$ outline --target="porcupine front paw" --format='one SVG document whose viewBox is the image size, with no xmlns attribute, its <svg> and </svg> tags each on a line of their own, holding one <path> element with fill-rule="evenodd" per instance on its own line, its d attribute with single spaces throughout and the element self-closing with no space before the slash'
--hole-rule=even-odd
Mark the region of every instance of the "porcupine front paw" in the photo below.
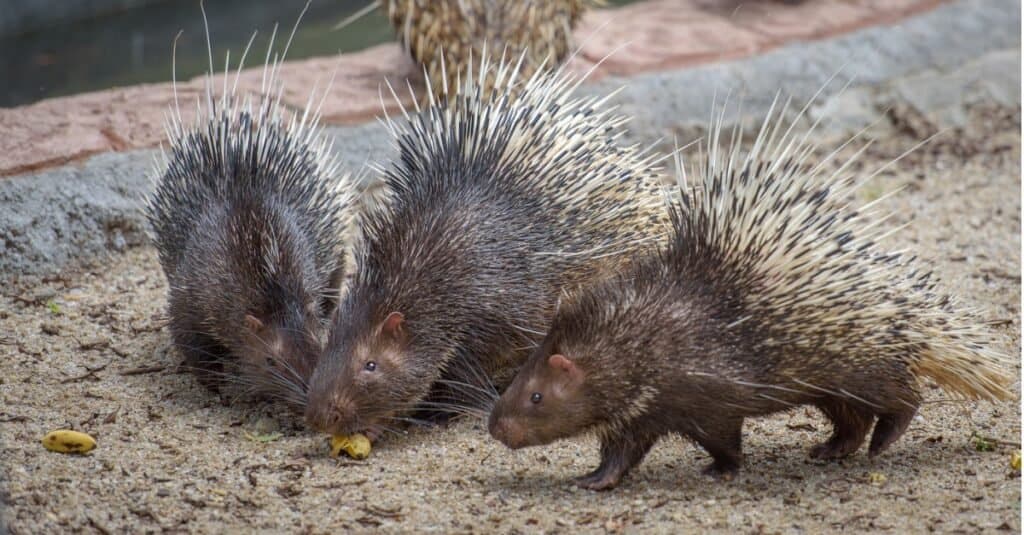
<svg viewBox="0 0 1024 535">
<path fill-rule="evenodd" d="M 728 482 L 733 480 L 739 472 L 739 465 L 734 463 L 714 461 L 702 470 L 702 474 L 716 480 L 724 481 Z"/>
<path fill-rule="evenodd" d="M 600 467 L 589 474 L 575 478 L 574 483 L 581 488 L 598 491 L 610 490 L 617 486 L 620 482 L 622 477 L 622 473 L 618 471 L 605 469 L 604 467 Z"/>
<path fill-rule="evenodd" d="M 576 484 L 581 487 L 592 490 L 610 490 L 619 484 L 623 476 L 641 461 L 657 440 L 659 436 L 627 431 L 620 435 L 612 437 L 607 437 L 602 441 L 601 452 L 601 462 L 598 468 L 589 474 L 576 480 Z"/>
</svg>

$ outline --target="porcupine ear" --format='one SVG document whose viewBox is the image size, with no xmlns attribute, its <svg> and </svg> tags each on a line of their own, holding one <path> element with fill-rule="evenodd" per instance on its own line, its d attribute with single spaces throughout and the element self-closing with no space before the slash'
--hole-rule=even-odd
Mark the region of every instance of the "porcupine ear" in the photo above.
<svg viewBox="0 0 1024 535">
<path fill-rule="evenodd" d="M 553 368 L 568 374 L 571 378 L 575 379 L 581 377 L 581 370 L 576 365 L 576 364 L 562 354 L 554 353 L 548 359 L 548 364 Z"/>
<path fill-rule="evenodd" d="M 399 340 L 405 338 L 404 321 L 404 316 L 401 312 L 395 311 L 389 314 L 381 324 L 380 329 L 381 334 L 393 339 Z"/>
<path fill-rule="evenodd" d="M 265 327 L 264 322 L 255 316 L 251 314 L 246 314 L 244 318 L 244 325 L 249 329 L 255 332 L 261 331 Z"/>
</svg>

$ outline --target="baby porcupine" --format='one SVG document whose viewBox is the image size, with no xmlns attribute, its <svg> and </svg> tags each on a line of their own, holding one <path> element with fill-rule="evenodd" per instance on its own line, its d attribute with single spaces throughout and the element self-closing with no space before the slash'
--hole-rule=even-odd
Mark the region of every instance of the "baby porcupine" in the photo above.
<svg viewBox="0 0 1024 535">
<path fill-rule="evenodd" d="M 682 203 L 672 208 L 673 232 L 666 247 L 618 276 L 563 300 L 545 339 L 494 407 L 489 423 L 490 433 L 511 448 L 539 445 L 586 432 L 594 432 L 602 442 L 600 467 L 576 481 L 585 488 L 613 488 L 664 434 L 679 433 L 697 442 L 714 457 L 709 473 L 730 476 L 741 464 L 741 427 L 744 419 L 809 404 L 819 407 L 835 426 L 830 440 L 810 450 L 815 458 L 840 458 L 856 452 L 874 423 L 869 452 L 877 455 L 902 435 L 921 403 L 919 378 L 929 377 L 955 396 L 988 400 L 1009 399 L 1007 359 L 988 347 L 993 339 L 953 298 L 936 292 L 932 275 L 904 254 L 887 252 L 876 242 L 887 234 L 870 205 L 857 209 L 848 204 L 858 179 L 847 164 L 833 172 L 809 161 L 813 146 L 770 114 L 748 154 L 741 154 L 735 133 L 731 146 L 719 146 L 720 121 L 708 139 L 710 150 L 695 171 L 699 182 L 692 191 L 683 186 Z"/>
<path fill-rule="evenodd" d="M 445 87 L 454 88 L 458 85 L 457 79 L 471 64 L 478 70 L 482 61 L 495 61 L 502 57 L 513 58 L 523 56 L 519 77 L 528 78 L 536 69 L 556 67 L 568 57 L 572 40 L 572 30 L 588 7 L 597 3 L 592 0 L 386 0 L 384 7 L 402 45 L 416 62 L 422 65 L 431 84 L 439 97 Z M 483 84 L 487 90 L 494 81 L 489 76 Z"/>
<path fill-rule="evenodd" d="M 276 80 L 277 62 L 264 66 L 264 83 L 260 94 L 240 96 L 227 86 L 218 100 L 207 82 L 206 102 L 197 106 L 198 116 L 193 124 L 185 125 L 175 104 L 168 117 L 169 150 L 158 164 L 155 190 L 148 202 L 147 215 L 168 285 L 170 328 L 175 343 L 189 365 L 209 388 L 235 382 L 262 396 L 282 400 L 299 409 L 304 403 L 306 385 L 320 351 L 328 312 L 334 304 L 343 273 L 343 237 L 350 191 L 317 127 L 319 114 L 310 104 L 299 116 L 286 111 L 280 100 L 281 84 Z"/>
<path fill-rule="evenodd" d="M 456 395 L 456 411 L 489 394 L 490 381 L 505 382 L 544 332 L 562 288 L 587 282 L 629 260 L 633 253 L 667 234 L 667 215 L 659 187 L 656 158 L 617 144 L 624 119 L 605 109 L 605 98 L 572 98 L 573 81 L 569 74 L 537 72 L 520 86 L 523 91 L 513 99 L 510 88 L 518 86 L 514 67 L 504 64 L 494 71 L 494 94 L 485 93 L 480 84 L 488 68 L 477 78 L 470 69 L 461 90 L 402 123 L 388 123 L 401 154 L 383 176 L 390 191 L 382 208 L 366 215 L 362 222 L 363 238 L 356 246 L 354 271 L 311 382 L 306 417 L 309 426 L 327 433 L 344 434 L 388 425 L 413 408 L 453 409 L 443 396 Z"/>
</svg>

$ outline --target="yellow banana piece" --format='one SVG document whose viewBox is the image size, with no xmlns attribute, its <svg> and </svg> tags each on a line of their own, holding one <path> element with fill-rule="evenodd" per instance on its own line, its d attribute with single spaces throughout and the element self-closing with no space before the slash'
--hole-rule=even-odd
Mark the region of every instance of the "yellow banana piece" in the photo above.
<svg viewBox="0 0 1024 535">
<path fill-rule="evenodd" d="M 1012 469 L 1017 470 L 1021 470 L 1021 451 L 1017 450 L 1012 453 L 1010 463 Z"/>
<path fill-rule="evenodd" d="M 371 450 L 371 444 L 368 438 L 362 434 L 357 433 L 352 435 L 333 435 L 331 441 L 331 456 L 338 457 L 343 450 L 346 454 L 354 459 L 360 460 L 368 457 Z"/>
<path fill-rule="evenodd" d="M 88 452 L 96 447 L 96 442 L 94 438 L 87 434 L 70 430 L 55 430 L 43 437 L 42 443 L 45 448 L 51 451 L 63 453 L 75 453 L 80 454 Z"/>
</svg>

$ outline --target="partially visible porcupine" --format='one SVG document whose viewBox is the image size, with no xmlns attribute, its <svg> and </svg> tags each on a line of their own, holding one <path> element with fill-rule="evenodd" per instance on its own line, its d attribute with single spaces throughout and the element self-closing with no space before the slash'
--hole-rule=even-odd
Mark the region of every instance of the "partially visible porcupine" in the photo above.
<svg viewBox="0 0 1024 535">
<path fill-rule="evenodd" d="M 667 219 L 654 157 L 616 143 L 624 119 L 604 109 L 605 99 L 572 97 L 573 82 L 567 74 L 536 73 L 513 99 L 510 88 L 518 86 L 512 66 L 497 68 L 493 95 L 485 92 L 474 75 L 465 76 L 462 89 L 402 124 L 388 122 L 401 156 L 384 174 L 390 193 L 381 209 L 369 213 L 362 222 L 363 240 L 356 246 L 354 273 L 311 382 L 306 417 L 312 427 L 328 433 L 349 433 L 387 424 L 412 407 L 452 408 L 446 404 L 423 400 L 433 392 L 437 401 L 449 386 L 470 397 L 494 380 L 501 385 L 527 354 L 549 321 L 562 288 L 591 281 L 629 261 L 630 254 L 665 235 Z M 470 403 L 461 398 L 455 410 Z"/>
<path fill-rule="evenodd" d="M 147 215 L 169 287 L 170 328 L 176 346 L 184 355 L 187 363 L 209 387 L 238 382 L 257 394 L 282 400 L 300 409 L 304 402 L 306 384 L 322 346 L 327 314 L 334 303 L 343 273 L 343 242 L 350 193 L 326 142 L 318 131 L 318 113 L 310 107 L 297 116 L 282 107 L 275 63 L 261 94 L 240 96 L 228 90 L 217 100 L 209 87 L 194 124 L 184 125 L 177 108 L 171 110 L 168 128 L 170 148 L 159 165 L 156 188 L 147 205 Z"/>
<path fill-rule="evenodd" d="M 546 65 L 549 69 L 555 67 L 568 57 L 572 41 L 572 31 L 588 6 L 597 3 L 590 0 L 387 0 L 384 7 L 402 45 L 416 62 L 423 66 L 436 95 L 444 93 L 444 87 L 456 88 L 458 76 L 470 67 L 478 71 L 482 61 L 496 62 L 502 57 L 523 59 L 520 69 L 521 78 L 528 78 L 536 70 Z M 487 90 L 494 81 L 489 78 L 483 83 Z"/>
<path fill-rule="evenodd" d="M 682 203 L 672 208 L 673 233 L 666 248 L 616 277 L 563 300 L 546 337 L 495 406 L 488 425 L 493 436 L 512 448 L 543 444 L 585 432 L 595 432 L 601 440 L 601 466 L 577 482 L 590 489 L 613 488 L 663 435 L 677 432 L 694 440 L 713 456 L 710 473 L 732 476 L 741 463 L 742 420 L 807 404 L 818 406 L 835 426 L 831 439 L 811 450 L 813 458 L 840 458 L 856 452 L 874 423 L 869 452 L 877 455 L 902 435 L 921 404 L 920 378 L 929 377 L 955 396 L 993 400 L 1009 398 L 1007 359 L 989 347 L 993 337 L 953 298 L 936 292 L 931 273 L 903 254 L 888 252 L 875 242 L 889 233 L 879 225 L 883 219 L 868 206 L 857 209 L 848 204 L 859 179 L 846 164 L 833 173 L 808 161 L 813 147 L 770 115 L 748 154 L 742 155 L 734 135 L 732 146 L 720 146 L 717 127 L 709 138 L 710 152 L 695 171 L 699 182 L 692 191 L 683 186 Z"/>
</svg>

